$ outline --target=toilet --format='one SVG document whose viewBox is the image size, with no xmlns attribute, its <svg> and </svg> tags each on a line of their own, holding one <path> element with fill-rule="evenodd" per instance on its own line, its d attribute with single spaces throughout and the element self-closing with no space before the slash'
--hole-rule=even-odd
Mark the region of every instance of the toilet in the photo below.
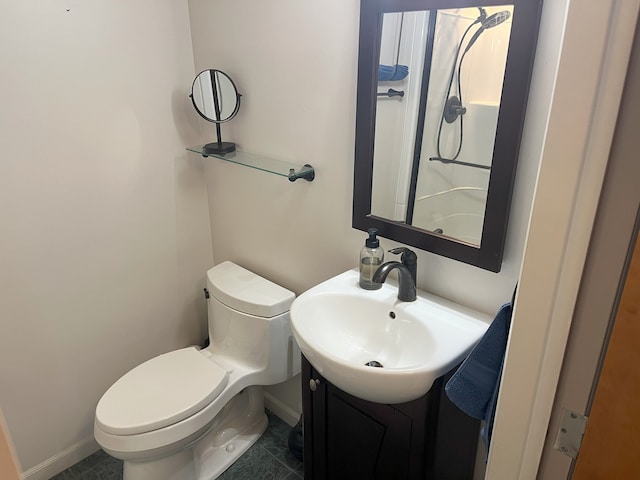
<svg viewBox="0 0 640 480">
<path fill-rule="evenodd" d="M 94 435 L 98 444 L 109 454 L 124 461 L 124 480 L 212 480 L 220 475 L 262 435 L 268 425 L 261 386 L 281 383 L 300 372 L 300 353 L 290 331 L 289 309 L 295 296 L 292 292 L 265 279 L 231 262 L 224 262 L 207 271 L 208 325 L 210 345 L 205 348 L 191 346 L 157 356 L 134 368 L 114 383 L 104 394 L 97 404 L 94 425 Z"/>
</svg>

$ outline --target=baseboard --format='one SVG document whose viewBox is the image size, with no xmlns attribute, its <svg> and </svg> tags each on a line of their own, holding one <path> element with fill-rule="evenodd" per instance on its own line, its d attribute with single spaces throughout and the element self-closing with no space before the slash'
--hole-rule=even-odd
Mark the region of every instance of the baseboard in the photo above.
<svg viewBox="0 0 640 480">
<path fill-rule="evenodd" d="M 27 480 L 48 480 L 52 477 L 63 471 L 95 452 L 100 448 L 93 436 L 90 436 L 39 464 L 22 473 L 20 479 Z"/>
<path fill-rule="evenodd" d="M 21 480 L 47 480 L 80 461 L 95 452 L 100 448 L 93 436 L 90 436 L 48 459 L 22 473 Z M 294 426 L 299 420 L 300 413 L 289 406 L 269 393 L 265 392 L 264 397 L 265 408 L 267 408 L 290 426 Z"/>
<path fill-rule="evenodd" d="M 264 406 L 288 424 L 288 425 L 293 426 L 298 422 L 301 412 L 298 412 L 268 392 L 264 392 Z"/>
</svg>

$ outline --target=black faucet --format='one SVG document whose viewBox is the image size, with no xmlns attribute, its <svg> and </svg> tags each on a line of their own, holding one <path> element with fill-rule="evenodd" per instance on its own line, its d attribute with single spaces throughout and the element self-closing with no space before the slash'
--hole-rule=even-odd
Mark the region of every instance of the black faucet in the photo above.
<svg viewBox="0 0 640 480">
<path fill-rule="evenodd" d="M 404 247 L 400 247 L 389 250 L 390 253 L 395 254 L 401 254 L 401 263 L 406 266 L 410 273 L 414 283 L 414 285 L 417 285 L 417 255 L 413 251 L 408 248 Z"/>
<path fill-rule="evenodd" d="M 390 253 L 398 254 L 402 252 L 401 262 L 396 261 L 386 262 L 377 269 L 372 278 L 373 282 L 380 283 L 384 283 L 389 273 L 394 269 L 398 269 L 398 280 L 399 284 L 398 291 L 398 300 L 410 302 L 416 300 L 416 285 L 417 263 L 417 257 L 415 253 L 406 247 L 400 247 L 390 250 Z"/>
</svg>

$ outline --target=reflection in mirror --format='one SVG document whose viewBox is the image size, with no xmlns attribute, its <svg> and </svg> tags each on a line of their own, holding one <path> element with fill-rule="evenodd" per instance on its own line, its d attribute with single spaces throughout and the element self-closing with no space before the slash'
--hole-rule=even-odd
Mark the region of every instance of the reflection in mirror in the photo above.
<svg viewBox="0 0 640 480">
<path fill-rule="evenodd" d="M 205 145 L 202 153 L 215 154 L 229 153 L 235 151 L 235 144 L 230 142 L 222 142 L 221 137 L 220 123 L 227 122 L 237 114 L 240 104 L 240 95 L 230 77 L 220 70 L 210 69 L 202 72 L 197 75 L 193 83 L 191 97 L 194 107 L 200 116 L 211 122 L 216 122 L 217 142 Z"/>
<path fill-rule="evenodd" d="M 378 82 L 372 201 L 372 214 L 434 232 L 476 246 L 480 245 L 507 54 L 511 30 L 512 5 L 487 7 L 476 7 L 409 12 L 391 12 L 383 15 Z M 407 94 L 391 96 L 381 94 L 391 88 Z"/>
<path fill-rule="evenodd" d="M 496 272 L 501 268 L 507 225 L 542 5 L 540 0 L 439 0 L 361 0 L 352 227 L 362 230 L 377 228 L 380 236 Z"/>
</svg>

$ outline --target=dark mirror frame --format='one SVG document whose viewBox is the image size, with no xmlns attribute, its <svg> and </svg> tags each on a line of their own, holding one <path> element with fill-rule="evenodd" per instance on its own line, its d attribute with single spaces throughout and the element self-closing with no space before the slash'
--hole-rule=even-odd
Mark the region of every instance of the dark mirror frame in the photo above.
<svg viewBox="0 0 640 480">
<path fill-rule="evenodd" d="M 358 70 L 353 209 L 352 227 L 365 231 L 372 227 L 377 228 L 380 236 L 494 272 L 500 272 L 518 155 L 528 95 L 542 4 L 541 0 L 361 0 Z M 481 241 L 479 247 L 402 223 L 371 215 L 371 207 L 377 90 L 377 81 L 383 14 L 392 12 L 417 11 L 499 5 L 514 5 L 511 31 L 489 183 Z"/>
</svg>

